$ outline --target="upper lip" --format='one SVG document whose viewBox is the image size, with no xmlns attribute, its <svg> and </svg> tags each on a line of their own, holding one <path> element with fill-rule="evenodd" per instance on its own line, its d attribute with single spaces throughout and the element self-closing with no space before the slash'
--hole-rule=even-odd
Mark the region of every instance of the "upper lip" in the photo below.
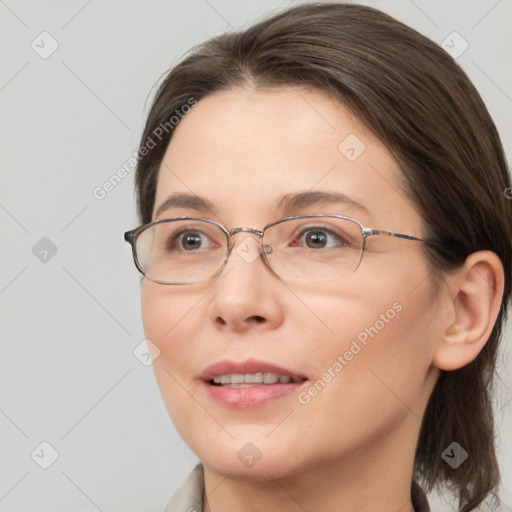
<svg viewBox="0 0 512 512">
<path fill-rule="evenodd" d="M 225 360 L 217 362 L 205 368 L 199 377 L 205 381 L 211 381 L 216 375 L 237 374 L 273 373 L 276 373 L 280 375 L 289 376 L 294 379 L 306 379 L 307 377 L 301 374 L 265 361 L 253 359 L 250 359 L 240 362 Z"/>
</svg>

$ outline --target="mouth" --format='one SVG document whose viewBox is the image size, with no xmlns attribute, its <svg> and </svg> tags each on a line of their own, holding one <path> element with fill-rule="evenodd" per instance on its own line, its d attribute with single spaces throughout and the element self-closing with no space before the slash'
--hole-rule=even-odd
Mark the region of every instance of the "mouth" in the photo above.
<svg viewBox="0 0 512 512">
<path fill-rule="evenodd" d="M 212 365 L 205 369 L 200 378 L 204 382 L 206 394 L 217 403 L 226 407 L 237 408 L 257 407 L 279 398 L 283 398 L 297 391 L 308 380 L 306 376 L 264 361 L 248 360 L 243 362 L 222 361 Z"/>
</svg>

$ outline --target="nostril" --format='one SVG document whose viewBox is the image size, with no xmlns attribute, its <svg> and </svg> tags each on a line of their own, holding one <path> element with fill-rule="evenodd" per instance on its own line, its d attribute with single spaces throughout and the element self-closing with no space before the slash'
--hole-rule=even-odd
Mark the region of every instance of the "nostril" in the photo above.
<svg viewBox="0 0 512 512">
<path fill-rule="evenodd" d="M 246 321 L 250 323 L 253 322 L 259 324 L 263 323 L 267 320 L 263 317 L 258 315 L 254 315 L 254 316 L 249 317 Z M 217 323 L 221 325 L 228 325 L 228 322 L 224 319 L 222 317 L 218 316 L 215 321 Z"/>
</svg>

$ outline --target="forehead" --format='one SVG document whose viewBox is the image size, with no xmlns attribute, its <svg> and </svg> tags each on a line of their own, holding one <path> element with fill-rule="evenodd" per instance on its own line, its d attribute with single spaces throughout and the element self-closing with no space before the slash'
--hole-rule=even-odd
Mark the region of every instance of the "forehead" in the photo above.
<svg viewBox="0 0 512 512">
<path fill-rule="evenodd" d="M 400 172 L 397 164 L 388 150 L 364 125 L 333 97 L 319 91 L 287 87 L 281 89 L 266 90 L 243 88 L 219 92 L 203 98 L 176 126 L 159 171 L 154 214 L 170 194 L 179 193 L 200 196 L 208 200 L 223 219 L 232 215 L 249 220 L 270 222 L 275 211 L 276 204 L 284 195 L 307 192 L 333 192 L 343 194 L 367 207 L 368 213 L 359 215 L 362 221 L 379 219 L 379 223 L 391 222 L 394 217 L 413 212 L 410 201 L 400 187 Z"/>
</svg>

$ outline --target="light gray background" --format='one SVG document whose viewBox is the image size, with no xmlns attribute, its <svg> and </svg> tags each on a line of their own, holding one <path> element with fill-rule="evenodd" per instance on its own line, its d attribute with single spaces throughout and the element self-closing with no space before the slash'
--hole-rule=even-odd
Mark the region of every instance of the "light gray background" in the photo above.
<svg viewBox="0 0 512 512">
<path fill-rule="evenodd" d="M 1 511 L 160 511 L 196 460 L 175 432 L 160 397 L 151 366 L 146 366 L 132 353 L 144 338 L 140 320 L 139 277 L 121 233 L 137 225 L 131 173 L 101 201 L 92 195 L 136 150 L 147 109 L 146 98 L 161 75 L 188 49 L 211 36 L 249 24 L 264 13 L 302 2 L 202 0 L 184 1 L 44 1 L 0 0 L 1 67 L 0 72 L 0 129 L 2 185 L 0 191 L 0 225 L 2 232 L 0 299 L 2 335 L 0 428 L 2 432 L 0 498 Z M 385 0 L 364 3 L 381 8 L 440 43 L 455 30 L 470 44 L 458 59 L 483 96 L 501 134 L 510 159 L 512 144 L 511 32 L 512 4 L 511 0 L 467 1 Z M 497 404 L 498 444 L 505 489 L 502 498 L 512 504 L 512 431 L 510 366 L 502 365 L 502 382 Z M 51 42 L 42 32 L 47 31 L 60 46 L 45 60 L 31 48 L 32 41 L 47 52 Z M 52 453 L 40 443 L 47 441 L 59 455 L 48 469 L 40 468 Z M 434 511 L 454 510 L 442 501 L 431 497 Z M 48 242 L 38 242 L 47 236 L 58 250 L 45 256 Z M 510 349 L 510 330 L 502 359 L 507 360 Z"/>
</svg>

